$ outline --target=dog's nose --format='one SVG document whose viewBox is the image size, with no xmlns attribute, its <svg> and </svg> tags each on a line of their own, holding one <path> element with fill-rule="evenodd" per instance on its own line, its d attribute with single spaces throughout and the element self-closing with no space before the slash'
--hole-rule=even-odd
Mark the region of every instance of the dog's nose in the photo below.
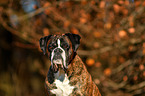
<svg viewBox="0 0 145 96">
<path fill-rule="evenodd" d="M 53 51 L 56 53 L 62 53 L 63 51 L 59 48 L 58 48 Z"/>
<path fill-rule="evenodd" d="M 55 60 L 60 59 L 62 58 L 60 54 L 55 54 L 57 55 L 54 55 L 53 59 Z"/>
</svg>

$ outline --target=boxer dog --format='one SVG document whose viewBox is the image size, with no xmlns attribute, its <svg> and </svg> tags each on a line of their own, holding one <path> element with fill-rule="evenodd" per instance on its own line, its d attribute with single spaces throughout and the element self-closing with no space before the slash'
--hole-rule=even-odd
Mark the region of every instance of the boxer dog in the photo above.
<svg viewBox="0 0 145 96">
<path fill-rule="evenodd" d="M 40 44 L 40 47 L 44 54 L 46 54 L 47 52 L 49 59 L 50 57 L 51 64 L 45 81 L 45 85 L 47 93 L 48 96 L 101 96 L 101 95 L 97 87 L 94 83 L 84 64 L 80 58 L 76 53 L 77 50 L 80 44 L 80 36 L 76 34 L 67 33 L 63 35 L 51 35 L 44 37 L 39 40 Z"/>
</svg>

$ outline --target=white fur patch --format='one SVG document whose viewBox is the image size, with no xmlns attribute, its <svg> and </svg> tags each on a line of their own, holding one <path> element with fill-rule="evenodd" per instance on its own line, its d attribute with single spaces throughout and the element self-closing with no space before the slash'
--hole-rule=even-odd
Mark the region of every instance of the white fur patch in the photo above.
<svg viewBox="0 0 145 96">
<path fill-rule="evenodd" d="M 70 86 L 69 84 L 69 80 L 66 74 L 65 73 L 65 78 L 63 82 L 62 82 L 59 80 L 55 79 L 54 83 L 56 84 L 57 89 L 49 90 L 54 94 L 56 94 L 56 96 L 66 96 L 70 95 L 75 87 L 74 86 Z"/>
<path fill-rule="evenodd" d="M 54 55 L 54 50 L 58 48 L 60 48 L 62 51 L 61 55 L 63 59 L 63 63 L 66 68 L 67 68 L 66 63 L 66 54 L 63 48 L 59 45 L 61 45 L 61 43 L 59 39 L 57 41 L 58 47 L 57 47 L 52 51 L 51 56 L 51 63 L 53 67 L 53 61 L 52 63 Z"/>
<path fill-rule="evenodd" d="M 64 50 L 64 48 L 63 50 L 61 46 L 60 45 L 60 40 L 58 38 L 57 42 L 58 44 L 58 48 L 59 48 L 63 51 L 61 55 L 63 59 L 63 63 L 65 67 L 67 67 L 66 64 L 66 54 Z"/>
</svg>

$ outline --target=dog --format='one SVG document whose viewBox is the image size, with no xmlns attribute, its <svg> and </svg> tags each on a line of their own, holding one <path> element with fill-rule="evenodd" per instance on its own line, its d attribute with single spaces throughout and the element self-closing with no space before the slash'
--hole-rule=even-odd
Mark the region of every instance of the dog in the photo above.
<svg viewBox="0 0 145 96">
<path fill-rule="evenodd" d="M 76 52 L 80 44 L 80 40 L 81 38 L 79 35 L 70 33 L 65 33 L 67 34 L 59 35 L 51 35 L 44 37 L 39 40 L 41 50 L 42 50 L 45 55 L 47 53 L 49 58 L 51 62 L 51 66 L 50 67 L 45 81 L 45 85 L 46 91 L 48 96 L 101 96 L 99 90 L 95 84 L 92 80 L 91 76 L 88 72 L 84 64 Z"/>
</svg>

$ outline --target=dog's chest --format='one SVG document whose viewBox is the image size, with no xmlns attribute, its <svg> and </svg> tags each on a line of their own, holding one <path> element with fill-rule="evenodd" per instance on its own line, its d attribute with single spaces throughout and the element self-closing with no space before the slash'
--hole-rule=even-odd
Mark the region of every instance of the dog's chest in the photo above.
<svg viewBox="0 0 145 96">
<path fill-rule="evenodd" d="M 70 95 L 75 87 L 70 85 L 69 82 L 69 80 L 66 74 L 65 77 L 65 78 L 62 83 L 61 81 L 57 79 L 56 78 L 54 82 L 57 88 L 57 89 L 50 90 L 51 92 L 57 96 L 66 96 Z"/>
</svg>

